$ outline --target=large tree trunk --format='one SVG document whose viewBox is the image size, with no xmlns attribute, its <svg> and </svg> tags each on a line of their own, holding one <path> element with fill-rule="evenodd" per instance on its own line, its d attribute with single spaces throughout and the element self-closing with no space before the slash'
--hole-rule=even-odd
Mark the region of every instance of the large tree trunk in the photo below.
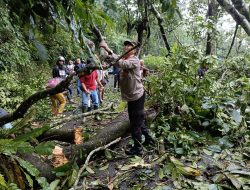
<svg viewBox="0 0 250 190">
<path fill-rule="evenodd" d="M 67 158 L 72 159 L 74 156 L 78 162 L 79 163 L 83 163 L 83 161 L 80 157 L 80 151 L 83 149 L 84 153 L 88 153 L 92 150 L 96 148 L 104 145 L 120 137 L 122 137 L 128 133 L 130 129 L 130 127 L 127 113 L 122 113 L 124 114 L 121 114 L 117 117 L 103 129 L 101 130 L 93 137 L 88 141 L 82 144 L 78 145 L 73 145 L 64 149 L 64 152 Z M 150 110 L 146 112 L 146 119 L 149 120 L 155 117 L 156 115 L 156 111 L 154 110 Z"/>
<path fill-rule="evenodd" d="M 120 137 L 122 137 L 126 135 L 130 131 L 130 127 L 127 113 L 122 113 L 110 123 L 106 125 L 106 127 L 101 130 L 94 136 L 88 141 L 87 141 L 82 144 L 78 145 L 74 145 L 68 146 L 63 149 L 64 153 L 69 160 L 74 159 L 76 160 L 78 164 L 80 164 L 84 163 L 84 159 L 82 157 L 81 153 L 87 154 L 96 148 L 105 145 L 114 140 Z M 55 179 L 55 175 L 52 172 L 53 167 L 52 167 L 41 158 L 36 155 L 32 154 L 22 154 L 21 157 L 30 162 L 41 172 L 40 175 L 50 180 L 51 180 Z M 152 119 L 156 116 L 156 112 L 153 110 L 151 110 L 146 112 L 146 119 Z"/>
<path fill-rule="evenodd" d="M 217 0 L 217 1 L 220 5 L 223 8 L 231 15 L 236 22 L 237 23 L 243 28 L 246 33 L 250 36 L 250 24 L 246 18 L 246 17 L 239 13 L 239 11 L 232 5 L 226 0 Z"/>
<path fill-rule="evenodd" d="M 137 0 L 137 5 L 139 9 L 141 17 L 141 19 L 138 19 L 136 26 L 137 35 L 138 43 L 142 45 L 137 49 L 137 56 L 140 57 L 140 53 L 141 53 L 143 46 L 144 31 L 148 32 L 147 33 L 147 39 L 149 39 L 150 35 L 150 31 L 148 15 L 148 9 L 149 5 L 148 0 Z"/>
<path fill-rule="evenodd" d="M 210 55 L 215 54 L 216 50 L 216 49 L 215 32 L 213 31 L 208 31 L 207 34 L 207 42 L 206 51 L 206 55 Z M 208 11 L 207 15 L 209 19 L 213 21 L 213 25 L 215 25 L 217 21 L 218 6 L 218 2 L 217 4 L 216 0 L 210 0 L 208 6 Z"/>
</svg>

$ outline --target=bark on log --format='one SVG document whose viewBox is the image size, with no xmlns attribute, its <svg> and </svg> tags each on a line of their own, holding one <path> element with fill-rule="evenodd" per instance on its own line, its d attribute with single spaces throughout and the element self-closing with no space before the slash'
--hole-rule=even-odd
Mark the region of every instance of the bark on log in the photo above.
<svg viewBox="0 0 250 190">
<path fill-rule="evenodd" d="M 98 147 L 105 145 L 114 140 L 125 135 L 129 132 L 130 128 L 128 117 L 127 113 L 123 113 L 113 120 L 111 124 L 107 124 L 110 125 L 106 127 L 102 130 L 90 140 L 86 142 L 81 145 L 73 145 L 64 149 L 64 153 L 68 159 L 76 158 L 78 164 L 84 163 L 82 162 L 85 161 L 80 159 L 80 152 L 84 150 L 84 153 L 88 153 L 92 150 Z M 146 113 L 146 120 L 151 119 L 155 117 L 157 113 L 153 110 L 151 110 Z"/>
<path fill-rule="evenodd" d="M 87 154 L 92 150 L 100 146 L 107 144 L 113 140 L 114 140 L 119 137 L 123 136 L 129 132 L 129 123 L 127 113 L 123 113 L 113 120 L 111 126 L 107 126 L 96 135 L 88 141 L 84 143 L 81 145 L 74 145 L 67 147 L 64 149 L 64 153 L 68 159 L 76 158 L 78 164 L 81 164 L 84 160 L 80 160 L 80 152 L 83 152 Z"/>
<path fill-rule="evenodd" d="M 33 154 L 24 153 L 20 153 L 19 156 L 23 159 L 29 162 L 33 165 L 40 171 L 40 175 L 38 176 L 44 177 L 49 181 L 53 181 L 55 178 L 56 177 L 55 174 L 52 173 L 53 168 L 50 164 L 46 162 L 39 156 L 33 153 Z"/>
<path fill-rule="evenodd" d="M 99 133 L 91 138 L 92 139 L 88 141 L 83 143 L 84 144 L 68 146 L 64 148 L 64 153 L 69 160 L 72 159 L 76 159 L 76 160 L 78 164 L 82 164 L 85 160 L 81 158 L 81 152 L 82 152 L 87 155 L 90 152 L 98 147 L 105 145 L 114 140 L 120 137 L 122 137 L 126 135 L 129 131 L 129 124 L 128 117 L 127 113 L 122 113 L 109 124 L 103 129 L 99 131 Z M 51 166 L 36 155 L 32 154 L 23 154 L 20 156 L 26 160 L 32 163 L 40 172 L 40 176 L 42 176 L 46 178 L 51 182 L 54 178 L 55 180 L 55 176 L 52 172 L 53 168 Z M 155 118 L 156 114 L 155 110 L 151 110 L 146 112 L 146 120 Z"/>
<path fill-rule="evenodd" d="M 74 143 L 75 137 L 75 129 L 73 128 L 61 128 L 59 129 L 53 128 L 51 129 L 40 136 L 38 137 L 37 138 L 38 141 L 56 140 L 65 142 Z M 52 127 L 54 127 L 71 120 L 75 120 L 79 118 L 102 113 L 104 111 L 111 109 L 113 105 L 113 103 L 110 103 L 107 107 L 97 110 L 95 110 L 91 112 L 83 113 L 76 115 L 70 116 L 62 119 L 52 124 Z"/>
<path fill-rule="evenodd" d="M 75 135 L 75 129 L 69 128 L 71 129 L 65 128 L 61 129 L 52 129 L 48 131 L 41 135 L 42 136 L 37 137 L 37 139 L 39 142 L 44 141 L 52 140 L 56 140 L 65 142 L 74 143 Z"/>
</svg>

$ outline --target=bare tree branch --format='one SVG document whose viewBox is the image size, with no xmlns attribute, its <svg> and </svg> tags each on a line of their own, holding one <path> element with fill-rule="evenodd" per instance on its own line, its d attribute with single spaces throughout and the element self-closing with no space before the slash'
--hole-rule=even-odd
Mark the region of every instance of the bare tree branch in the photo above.
<svg viewBox="0 0 250 190">
<path fill-rule="evenodd" d="M 82 173 L 86 168 L 88 165 L 90 159 L 93 154 L 101 150 L 105 150 L 106 149 L 112 145 L 120 141 L 121 139 L 121 137 L 120 137 L 115 140 L 104 146 L 99 147 L 91 151 L 87 157 L 85 161 L 85 164 L 81 167 L 79 171 L 75 182 L 72 188 L 69 189 L 71 190 L 75 190 L 77 187 L 77 185 L 80 179 Z"/>
<path fill-rule="evenodd" d="M 249 37 L 250 35 L 250 24 L 246 18 L 246 17 L 239 13 L 239 11 L 231 4 L 226 0 L 217 0 L 217 1 L 220 5 L 223 8 L 231 15 L 236 22 L 238 24 L 242 27 L 247 34 Z"/>
<path fill-rule="evenodd" d="M 248 21 L 249 23 L 250 21 L 250 17 L 249 12 L 246 6 L 243 1 L 244 0 L 232 0 L 232 2 L 237 10 L 239 11 L 239 13 L 243 15 Z"/>
<path fill-rule="evenodd" d="M 12 113 L 6 115 L 2 117 L 0 117 L 0 126 L 2 126 L 7 123 L 11 122 L 20 118 L 24 117 L 24 115 L 32 105 L 42 99 L 48 97 L 46 96 L 51 95 L 59 93 L 64 89 L 69 86 L 70 82 L 72 79 L 74 75 L 75 74 L 72 74 L 70 75 L 56 86 L 56 87 L 37 92 L 22 102 L 18 108 Z"/>
<path fill-rule="evenodd" d="M 234 35 L 231 43 L 230 48 L 226 57 L 226 59 L 227 59 L 231 51 L 234 44 L 235 39 L 237 32 L 238 28 L 238 24 L 236 24 Z"/>
<path fill-rule="evenodd" d="M 165 44 L 165 46 L 168 51 L 168 55 L 171 54 L 171 49 L 167 39 L 167 35 L 162 24 L 163 23 L 163 19 L 160 14 L 156 9 L 152 3 L 151 5 L 151 9 L 156 18 L 157 18 L 159 27 L 160 27 L 160 31 L 162 35 L 163 40 Z"/>
</svg>

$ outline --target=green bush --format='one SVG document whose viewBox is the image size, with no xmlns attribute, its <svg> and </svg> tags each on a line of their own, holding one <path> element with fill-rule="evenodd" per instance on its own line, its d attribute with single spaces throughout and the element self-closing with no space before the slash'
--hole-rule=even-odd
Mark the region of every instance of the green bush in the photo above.
<svg viewBox="0 0 250 190">
<path fill-rule="evenodd" d="M 187 134 L 186 130 L 196 130 L 201 131 L 208 130 L 211 134 L 218 135 L 232 135 L 231 141 L 242 135 L 246 125 L 245 119 L 247 118 L 245 111 L 249 102 L 250 81 L 247 77 L 247 71 L 249 68 L 249 61 L 245 58 L 234 58 L 230 60 L 222 61 L 213 56 L 207 57 L 202 56 L 197 49 L 187 47 L 176 49 L 174 54 L 166 59 L 165 57 L 157 58 L 150 56 L 146 57 L 147 66 L 154 69 L 148 79 L 148 90 L 151 96 L 149 98 L 151 105 L 157 106 L 161 112 L 159 119 L 155 124 L 153 128 L 157 136 L 163 136 L 168 143 L 173 143 L 169 135 L 175 136 L 177 141 L 174 145 L 177 150 L 187 153 L 189 149 L 186 145 L 192 146 L 193 142 L 187 142 L 187 139 L 193 139 L 194 142 L 196 138 L 187 138 L 185 141 L 185 146 L 179 141 L 183 138 L 183 133 Z M 197 78 L 197 70 L 202 63 L 209 64 L 209 69 L 202 80 Z M 183 132 L 179 134 L 178 130 Z M 159 64 L 156 64 L 157 60 Z"/>
</svg>

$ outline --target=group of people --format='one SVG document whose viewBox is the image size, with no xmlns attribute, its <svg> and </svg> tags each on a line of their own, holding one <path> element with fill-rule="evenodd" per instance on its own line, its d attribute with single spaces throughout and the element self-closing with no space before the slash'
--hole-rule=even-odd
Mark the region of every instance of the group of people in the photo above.
<svg viewBox="0 0 250 190">
<path fill-rule="evenodd" d="M 103 70 L 96 70 L 87 75 L 79 73 L 76 82 L 76 93 L 78 97 L 82 95 L 82 112 L 86 112 L 91 110 L 92 108 L 97 109 L 102 102 L 104 97 L 104 87 L 108 81 L 108 76 L 107 71 Z M 68 75 L 77 73 L 80 70 L 86 67 L 86 65 L 93 63 L 93 58 L 88 58 L 85 62 L 78 58 L 75 61 L 69 60 L 67 64 L 65 64 L 65 59 L 63 56 L 59 56 L 57 60 L 56 64 L 53 68 L 52 73 L 53 78 L 48 81 L 46 87 L 51 88 L 58 84 L 61 80 L 65 79 Z M 70 85 L 60 93 L 55 94 L 50 96 L 52 104 L 51 103 L 52 109 L 52 114 L 55 116 L 62 115 L 66 102 L 71 103 L 75 103 L 72 101 L 73 89 L 72 85 Z M 91 103 L 92 100 L 92 105 Z"/>
<path fill-rule="evenodd" d="M 109 64 L 109 66 L 113 66 L 113 72 L 109 72 L 114 75 L 114 85 L 120 89 L 122 98 L 123 100 L 127 101 L 127 106 L 131 129 L 132 138 L 134 142 L 134 146 L 130 149 L 126 151 L 126 154 L 131 155 L 142 155 L 143 152 L 142 145 L 147 145 L 154 144 L 155 142 L 147 130 L 145 123 L 144 107 L 145 97 L 145 93 L 143 85 L 142 77 L 146 75 L 146 68 L 145 70 L 143 61 L 138 59 L 135 48 L 136 42 L 128 40 L 124 42 L 123 47 L 124 52 L 128 52 L 117 62 L 118 57 L 108 46 L 106 42 L 102 41 L 99 46 L 106 51 L 104 58 L 105 62 Z M 101 82 L 101 78 L 105 74 L 99 74 L 100 71 L 95 70 L 87 75 L 85 72 L 78 72 L 79 69 L 84 67 L 88 64 L 92 63 L 93 59 L 89 59 L 84 63 L 77 59 L 74 66 L 74 71 L 73 70 L 70 61 L 68 66 L 64 66 L 65 59 L 60 56 L 54 69 L 53 70 L 53 77 L 65 78 L 70 72 L 76 72 L 78 77 L 77 82 L 77 89 L 79 94 L 82 93 L 82 112 L 86 112 L 91 109 L 90 100 L 92 100 L 93 108 L 97 109 L 103 97 L 98 95 L 98 91 L 102 92 L 104 88 L 104 83 Z M 53 114 L 59 114 L 63 111 L 66 101 L 61 93 L 51 96 L 52 104 L 52 110 Z M 60 102 L 60 106 L 55 113 L 55 98 Z M 69 101 L 72 94 L 70 88 L 66 89 L 70 92 L 68 98 Z M 144 135 L 145 139 L 142 143 L 142 135 Z"/>
</svg>

